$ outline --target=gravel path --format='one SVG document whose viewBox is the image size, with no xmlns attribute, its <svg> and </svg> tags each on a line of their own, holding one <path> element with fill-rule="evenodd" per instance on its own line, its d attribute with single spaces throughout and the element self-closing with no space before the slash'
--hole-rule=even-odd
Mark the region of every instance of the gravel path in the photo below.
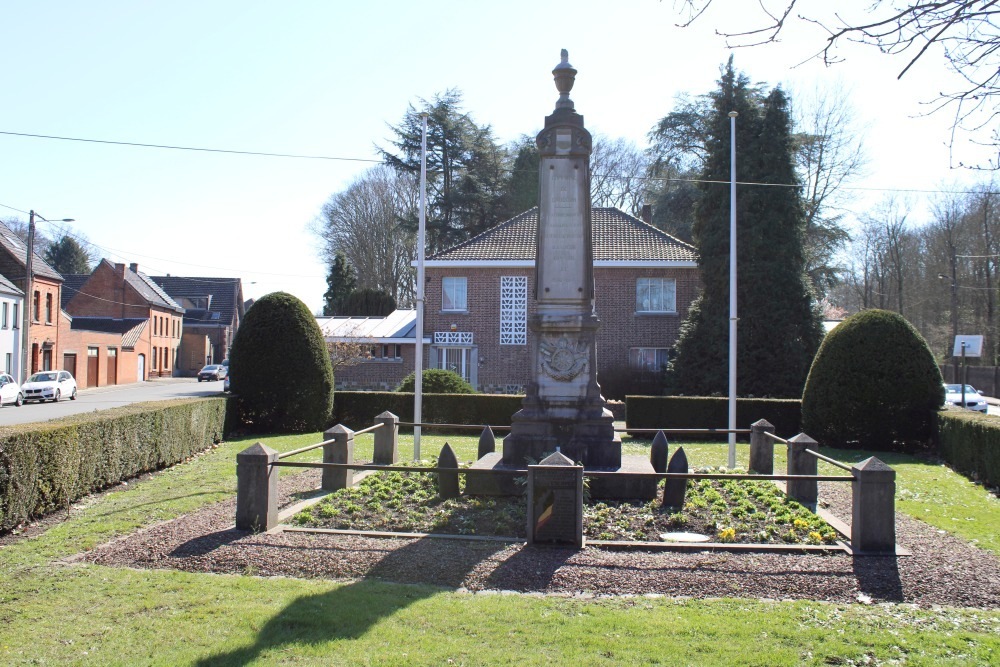
<svg viewBox="0 0 1000 667">
<path fill-rule="evenodd" d="M 368 578 L 407 583 L 420 583 L 473 591 L 498 590 L 552 594 L 645 595 L 825 600 L 835 602 L 895 602 L 1000 609 L 1000 558 L 910 517 L 897 513 L 897 543 L 913 552 L 909 557 L 855 557 L 844 554 L 747 554 L 727 552 L 616 551 L 594 548 L 577 549 L 528 547 L 523 544 L 437 539 L 406 539 L 296 533 L 254 534 L 234 530 L 235 500 L 229 500 L 122 538 L 80 556 L 79 560 L 111 566 L 178 569 L 187 571 L 354 580 Z M 820 496 L 835 516 L 850 518 L 850 491 L 843 485 L 821 484 Z M 319 473 L 312 471 L 282 478 L 283 504 L 291 500 L 290 494 L 317 487 Z"/>
</svg>

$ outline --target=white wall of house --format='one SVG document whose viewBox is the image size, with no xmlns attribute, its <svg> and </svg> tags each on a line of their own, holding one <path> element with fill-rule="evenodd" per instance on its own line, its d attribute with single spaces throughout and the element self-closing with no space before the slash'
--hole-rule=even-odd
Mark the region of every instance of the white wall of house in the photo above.
<svg viewBox="0 0 1000 667">
<path fill-rule="evenodd" d="M 0 372 L 8 373 L 20 382 L 21 355 L 23 316 L 23 296 L 8 293 L 0 292 Z"/>
</svg>

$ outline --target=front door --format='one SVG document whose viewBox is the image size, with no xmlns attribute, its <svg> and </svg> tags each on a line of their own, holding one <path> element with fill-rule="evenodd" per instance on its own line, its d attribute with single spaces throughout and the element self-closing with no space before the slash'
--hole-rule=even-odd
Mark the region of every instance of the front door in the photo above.
<svg viewBox="0 0 1000 667">
<path fill-rule="evenodd" d="M 145 354 L 139 354 L 137 361 L 137 381 L 141 382 L 145 380 Z"/>
</svg>

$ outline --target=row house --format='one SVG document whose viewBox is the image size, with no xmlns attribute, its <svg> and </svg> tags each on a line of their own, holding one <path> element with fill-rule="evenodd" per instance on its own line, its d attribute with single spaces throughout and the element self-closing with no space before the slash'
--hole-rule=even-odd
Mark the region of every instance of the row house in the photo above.
<svg viewBox="0 0 1000 667">
<path fill-rule="evenodd" d="M 20 312 L 11 314 L 10 325 L 13 330 L 15 320 L 18 327 L 23 327 L 24 308 L 28 308 L 27 337 L 27 363 L 25 368 L 20 368 L 20 379 L 40 370 L 56 370 L 61 362 L 60 327 L 60 308 L 63 277 L 36 253 L 32 252 L 32 277 L 29 288 L 27 277 L 27 245 L 9 228 L 0 222 L 0 274 L 21 292 L 26 301 L 21 305 Z M 11 310 L 17 304 L 11 303 Z"/>
<path fill-rule="evenodd" d="M 228 358 L 233 339 L 245 314 L 242 284 L 240 278 L 186 277 L 166 275 L 150 277 L 158 286 L 176 302 L 184 308 L 183 331 L 176 370 L 180 375 L 195 376 L 204 365 L 221 363 Z"/>
<path fill-rule="evenodd" d="M 425 262 L 424 338 L 427 342 L 425 368 L 453 369 L 480 391 L 491 393 L 521 393 L 533 376 L 529 364 L 529 319 L 535 311 L 535 264 L 538 211 L 536 207 L 465 242 L 431 256 Z M 616 208 L 592 208 L 594 263 L 595 309 L 601 323 L 596 337 L 599 382 L 617 393 L 658 375 L 669 360 L 690 306 L 701 288 L 695 248 Z M 340 369 L 336 377 L 339 388 L 382 389 L 413 368 L 414 336 L 411 332 L 407 344 L 382 343 L 370 336 L 357 338 L 377 352 L 352 366 Z M 335 328 L 346 332 L 360 323 L 338 322 Z M 405 330 L 405 323 L 398 321 L 387 329 Z M 331 343 L 350 337 L 327 337 Z"/>
<path fill-rule="evenodd" d="M 86 344 L 87 370 L 87 386 L 99 385 L 103 378 L 107 384 L 140 381 L 155 377 L 168 377 L 174 375 L 178 360 L 178 352 L 183 332 L 184 309 L 168 295 L 147 275 L 139 271 L 137 264 L 112 263 L 104 258 L 90 274 L 66 276 L 68 288 L 64 300 L 64 307 L 73 330 L 90 332 L 89 337 L 98 342 Z M 77 364 L 83 351 L 83 342 L 74 352 Z M 129 352 L 130 361 L 119 359 L 119 352 Z M 103 335 L 102 343 L 94 337 L 99 333 Z M 88 337 L 81 333 L 81 340 Z"/>
<path fill-rule="evenodd" d="M 19 379 L 21 375 L 22 355 L 22 344 L 21 335 L 22 327 L 21 314 L 23 306 L 23 292 L 7 279 L 0 274 L 0 371 Z"/>
</svg>

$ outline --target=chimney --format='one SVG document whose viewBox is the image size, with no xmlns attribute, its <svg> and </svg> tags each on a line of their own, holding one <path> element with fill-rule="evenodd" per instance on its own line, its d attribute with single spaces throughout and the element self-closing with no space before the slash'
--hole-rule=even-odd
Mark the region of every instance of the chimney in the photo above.
<svg viewBox="0 0 1000 667">
<path fill-rule="evenodd" d="M 115 267 L 116 272 L 119 276 L 124 277 L 125 273 L 125 264 L 121 263 L 117 263 L 116 262 Z"/>
<path fill-rule="evenodd" d="M 138 264 L 136 263 L 131 263 L 129 266 L 130 270 L 135 273 L 138 273 Z"/>
<path fill-rule="evenodd" d="M 652 224 L 652 208 L 651 204 L 643 204 L 641 210 L 641 217 L 642 221 L 648 224 Z"/>
</svg>

